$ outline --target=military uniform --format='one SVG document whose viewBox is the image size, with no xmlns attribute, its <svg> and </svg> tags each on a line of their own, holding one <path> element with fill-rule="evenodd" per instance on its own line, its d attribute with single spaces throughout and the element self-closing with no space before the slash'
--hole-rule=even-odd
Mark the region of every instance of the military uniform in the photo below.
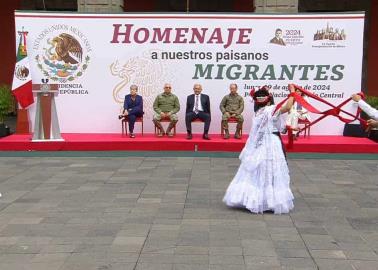
<svg viewBox="0 0 378 270">
<path fill-rule="evenodd" d="M 170 112 L 169 120 L 170 118 L 170 123 L 167 129 L 166 134 L 171 135 L 170 131 L 174 126 L 178 120 L 177 113 L 180 109 L 180 106 L 179 101 L 177 96 L 171 93 L 167 94 L 168 93 L 162 93 L 157 96 L 153 104 L 153 108 L 155 112 L 154 116 L 153 117 L 153 121 L 155 125 L 160 131 L 160 136 L 164 132 L 163 128 L 160 122 L 162 118 L 160 114 L 162 112 L 166 113 Z"/>
<path fill-rule="evenodd" d="M 236 93 L 237 94 L 230 94 L 225 96 L 222 100 L 220 105 L 220 109 L 223 115 L 222 116 L 222 126 L 225 131 L 225 138 L 228 139 L 229 137 L 228 124 L 228 120 L 231 116 L 231 115 L 235 114 L 235 116 L 234 116 L 238 121 L 238 122 L 235 134 L 235 138 L 240 138 L 240 134 L 243 121 L 244 121 L 243 117 L 241 113 L 243 112 L 244 108 L 244 101 L 243 97 L 242 97 Z M 228 113 L 230 114 L 225 114 Z"/>
</svg>

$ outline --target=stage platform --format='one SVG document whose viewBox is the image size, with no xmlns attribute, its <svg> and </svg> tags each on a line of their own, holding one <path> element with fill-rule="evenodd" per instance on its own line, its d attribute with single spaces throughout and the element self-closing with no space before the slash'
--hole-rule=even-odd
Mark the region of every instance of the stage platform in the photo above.
<svg viewBox="0 0 378 270">
<path fill-rule="evenodd" d="M 165 136 L 160 138 L 156 137 L 152 134 L 136 135 L 137 137 L 133 139 L 119 134 L 67 134 L 62 134 L 64 141 L 36 142 L 31 142 L 31 135 L 11 135 L 0 139 L 0 151 L 201 151 L 240 152 L 248 138 L 245 134 L 241 140 L 232 138 L 225 140 L 218 134 L 210 134 L 211 141 L 203 140 L 201 134 L 194 134 L 192 140 L 187 140 L 185 134 L 177 134 L 175 137 L 171 138 Z M 294 147 L 287 152 L 301 153 L 378 153 L 378 144 L 366 138 L 361 138 L 337 136 L 312 136 L 308 139 L 301 136 L 298 140 L 294 142 Z M 283 136 L 284 143 L 287 144 L 287 137 Z"/>
</svg>

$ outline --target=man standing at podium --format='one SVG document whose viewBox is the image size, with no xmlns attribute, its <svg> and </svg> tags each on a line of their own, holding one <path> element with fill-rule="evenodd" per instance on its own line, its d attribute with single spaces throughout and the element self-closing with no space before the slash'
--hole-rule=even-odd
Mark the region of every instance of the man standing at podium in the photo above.
<svg viewBox="0 0 378 270">
<path fill-rule="evenodd" d="M 201 84 L 195 84 L 193 88 L 194 94 L 188 96 L 186 106 L 186 117 L 185 117 L 187 132 L 187 139 L 192 139 L 192 135 L 191 122 L 198 118 L 204 121 L 204 128 L 203 139 L 210 140 L 208 134 L 211 120 L 210 107 L 210 100 L 208 95 L 202 94 L 202 88 Z"/>
</svg>

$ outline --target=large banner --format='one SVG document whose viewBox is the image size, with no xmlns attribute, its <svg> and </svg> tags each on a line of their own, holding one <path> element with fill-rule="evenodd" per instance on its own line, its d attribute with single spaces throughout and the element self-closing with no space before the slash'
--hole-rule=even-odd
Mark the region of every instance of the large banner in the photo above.
<svg viewBox="0 0 378 270">
<path fill-rule="evenodd" d="M 172 84 L 174 94 L 179 97 L 181 108 L 179 113 L 178 132 L 185 132 L 185 118 L 186 96 L 193 93 L 193 84 L 202 83 L 204 93 L 210 95 L 212 120 L 210 133 L 220 133 L 221 114 L 219 107 L 222 98 L 229 93 L 229 84 L 234 83 L 238 84 L 239 94 L 245 97 L 244 132 L 250 130 L 253 113 L 252 105 L 247 97 L 252 87 L 269 85 L 277 103 L 288 95 L 287 84 L 293 82 L 336 105 L 349 97 L 352 93 L 360 91 L 362 63 L 364 13 L 274 15 L 210 14 L 108 14 L 43 13 L 15 12 L 16 31 L 27 31 L 27 45 L 33 82 L 38 83 L 47 78 L 49 82 L 59 84 L 59 95 L 56 99 L 62 133 L 118 133 L 122 128 L 117 116 L 121 112 L 125 95 L 129 93 L 130 84 L 139 85 L 139 94 L 144 97 L 145 131 L 152 132 L 153 101 L 158 94 L 163 92 L 164 83 Z M 311 134 L 338 135 L 342 133 L 343 123 L 333 117 L 327 117 L 312 128 Z M 322 110 L 330 109 L 326 105 L 310 100 L 315 107 Z M 355 105 L 350 104 L 343 109 L 355 113 Z M 194 132 L 202 132 L 202 125 L 194 124 Z M 311 115 L 312 119 L 316 119 L 318 115 Z M 35 109 L 32 104 L 32 114 Z"/>
</svg>

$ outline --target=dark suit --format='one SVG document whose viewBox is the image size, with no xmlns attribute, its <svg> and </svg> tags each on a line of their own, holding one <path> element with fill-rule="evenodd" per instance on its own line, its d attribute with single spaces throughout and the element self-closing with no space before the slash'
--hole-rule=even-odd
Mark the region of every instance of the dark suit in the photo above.
<svg viewBox="0 0 378 270">
<path fill-rule="evenodd" d="M 287 46 L 286 45 L 283 39 L 281 38 L 280 38 L 275 37 L 271 39 L 270 42 L 271 43 L 283 46 Z"/>
<path fill-rule="evenodd" d="M 187 132 L 191 134 L 191 122 L 196 119 L 198 118 L 204 121 L 204 134 L 208 134 L 209 129 L 211 120 L 210 105 L 210 100 L 208 95 L 202 94 L 201 93 L 200 101 L 203 110 L 198 112 L 198 114 L 197 115 L 194 111 L 195 101 L 195 94 L 194 94 L 187 96 L 186 109 L 186 119 L 185 117 Z"/>
<path fill-rule="evenodd" d="M 141 96 L 137 95 L 136 96 L 135 100 L 132 100 L 131 95 L 129 94 L 125 96 L 124 105 L 124 111 L 128 111 L 128 116 L 129 127 L 130 133 L 133 133 L 134 127 L 135 122 L 137 117 L 139 117 L 143 116 L 143 100 Z"/>
</svg>

